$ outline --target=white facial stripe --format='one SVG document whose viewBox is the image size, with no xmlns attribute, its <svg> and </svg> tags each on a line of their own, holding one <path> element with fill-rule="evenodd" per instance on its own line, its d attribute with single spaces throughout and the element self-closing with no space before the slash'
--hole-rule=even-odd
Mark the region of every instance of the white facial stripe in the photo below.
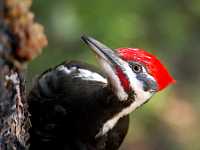
<svg viewBox="0 0 200 150">
<path fill-rule="evenodd" d="M 122 71 L 124 72 L 128 79 L 130 83 L 130 85 L 135 94 L 135 101 L 142 101 L 144 102 L 149 99 L 152 95 L 153 94 L 148 91 L 144 91 L 143 86 L 143 85 L 142 81 L 141 81 L 136 78 L 137 74 L 133 72 L 128 63 L 124 61 L 121 59 L 120 58 L 120 62 L 123 66 L 123 70 Z"/>
<path fill-rule="evenodd" d="M 145 101 L 149 99 L 152 95 L 153 94 L 147 91 L 144 91 L 143 86 L 143 85 L 142 81 L 138 80 L 136 77 L 136 73 L 133 72 L 128 63 L 119 58 L 118 60 L 122 66 L 123 67 L 122 70 L 127 77 L 130 83 L 131 88 L 135 93 L 135 98 L 140 101 Z M 102 67 L 109 77 L 111 81 L 112 86 L 115 88 L 114 91 L 115 93 L 121 101 L 127 100 L 128 99 L 128 95 L 125 91 L 122 85 L 121 84 L 119 77 L 116 74 L 111 66 L 108 61 L 99 57 L 98 61 L 99 60 Z M 145 71 L 146 73 L 146 70 Z"/>
<path fill-rule="evenodd" d="M 106 84 L 107 84 L 107 79 L 106 79 L 102 76 L 99 74 L 95 72 L 93 72 L 89 70 L 81 68 L 74 67 L 68 68 L 66 66 L 62 65 L 58 67 L 57 70 L 62 71 L 63 71 L 67 74 L 71 74 L 73 71 L 78 70 L 78 74 L 77 74 L 73 77 L 77 78 L 81 78 L 83 80 L 93 81 L 100 82 Z"/>
<path fill-rule="evenodd" d="M 103 59 L 100 58 L 98 59 L 101 65 L 101 66 L 106 74 L 107 74 L 110 80 L 111 84 L 111 85 L 114 89 L 115 94 L 116 94 L 119 99 L 120 100 L 122 101 L 127 100 L 128 96 L 126 92 L 124 90 L 124 88 L 123 88 L 119 79 L 115 72 L 113 70 L 109 63 L 107 62 Z"/>
<path fill-rule="evenodd" d="M 109 131 L 115 126 L 119 119 L 129 114 L 137 108 L 139 107 L 147 101 L 147 100 L 154 94 L 149 92 L 144 91 L 143 86 L 143 85 L 142 81 L 138 80 L 136 77 L 136 75 L 125 61 L 121 60 L 120 61 L 120 62 L 123 66 L 123 71 L 129 79 L 130 85 L 132 89 L 135 93 L 135 99 L 132 104 L 131 104 L 127 107 L 122 110 L 118 113 L 112 118 L 105 122 L 103 126 L 100 130 L 96 136 L 97 137 L 99 137 L 105 134 Z M 118 78 L 117 76 L 116 78 Z M 146 73 L 146 70 L 145 71 Z"/>
<path fill-rule="evenodd" d="M 110 62 L 106 56 L 96 47 L 92 45 L 90 45 L 93 50 L 97 54 L 98 60 L 102 68 L 109 78 L 112 86 L 114 89 L 115 94 L 116 94 L 119 99 L 119 100 L 123 101 L 127 100 L 128 96 L 128 95 L 125 91 L 121 84 L 119 77 L 117 76 L 115 72 L 111 66 Z M 114 51 L 113 54 L 114 56 Z"/>
<path fill-rule="evenodd" d="M 103 126 L 100 130 L 96 136 L 96 138 L 97 138 L 104 135 L 105 134 L 113 128 L 119 120 L 121 118 L 129 114 L 135 110 L 135 109 L 139 107 L 143 104 L 144 104 L 145 101 L 149 99 L 148 98 L 152 96 L 152 94 L 148 92 L 150 94 L 146 96 L 146 98 L 144 97 L 140 98 L 142 97 L 137 97 L 137 99 L 130 105 L 122 110 L 120 111 L 122 112 L 117 113 L 114 117 L 105 122 Z"/>
</svg>

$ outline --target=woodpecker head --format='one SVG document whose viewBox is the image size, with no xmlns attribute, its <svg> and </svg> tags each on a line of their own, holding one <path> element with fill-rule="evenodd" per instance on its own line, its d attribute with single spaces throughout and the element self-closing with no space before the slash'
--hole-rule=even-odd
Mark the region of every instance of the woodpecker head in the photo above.
<svg viewBox="0 0 200 150">
<path fill-rule="evenodd" d="M 120 101 L 125 101 L 129 99 L 133 99 L 135 101 L 140 101 L 140 104 L 142 104 L 148 100 L 152 95 L 168 86 L 170 84 L 176 82 L 171 76 L 166 69 L 156 57 L 149 53 L 141 49 L 135 48 L 119 48 L 115 51 L 96 40 L 90 37 L 82 36 L 83 41 L 95 52 L 102 68 L 106 74 L 112 88 L 114 92 L 118 97 Z"/>
</svg>

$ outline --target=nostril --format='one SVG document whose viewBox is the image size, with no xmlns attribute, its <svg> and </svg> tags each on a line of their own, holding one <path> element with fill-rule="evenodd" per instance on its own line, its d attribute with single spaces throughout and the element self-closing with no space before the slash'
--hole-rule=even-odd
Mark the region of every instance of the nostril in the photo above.
<svg viewBox="0 0 200 150">
<path fill-rule="evenodd" d="M 137 74 L 137 79 L 141 81 L 142 81 L 143 87 L 143 89 L 146 93 L 148 91 L 154 93 L 152 92 L 156 92 L 158 89 L 156 81 L 153 79 L 154 78 L 146 74 L 139 74 L 138 76 Z"/>
<path fill-rule="evenodd" d="M 157 91 L 157 86 L 155 81 L 150 79 L 148 80 L 147 81 L 148 88 L 147 91 L 152 92 L 152 93 Z"/>
</svg>

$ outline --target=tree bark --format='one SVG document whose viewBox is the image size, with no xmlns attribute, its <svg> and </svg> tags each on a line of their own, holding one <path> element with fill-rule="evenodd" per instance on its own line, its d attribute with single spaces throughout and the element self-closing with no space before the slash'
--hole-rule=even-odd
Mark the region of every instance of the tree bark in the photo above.
<svg viewBox="0 0 200 150">
<path fill-rule="evenodd" d="M 47 45 L 47 41 L 45 36 L 43 32 L 43 27 L 37 23 L 34 22 L 34 15 L 30 12 L 31 0 L 0 0 L 0 150 L 21 150 L 28 149 L 28 143 L 29 135 L 28 131 L 31 125 L 29 118 L 28 107 L 26 98 L 25 93 L 25 86 L 24 71 L 26 67 L 27 62 L 31 60 L 41 53 L 41 48 Z"/>
</svg>

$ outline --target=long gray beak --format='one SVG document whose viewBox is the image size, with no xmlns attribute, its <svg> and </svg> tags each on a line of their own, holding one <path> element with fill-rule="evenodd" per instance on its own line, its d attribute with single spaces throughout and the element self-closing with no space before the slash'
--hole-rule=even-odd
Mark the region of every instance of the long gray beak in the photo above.
<svg viewBox="0 0 200 150">
<path fill-rule="evenodd" d="M 92 37 L 82 36 L 81 38 L 95 53 L 96 54 L 101 58 L 102 58 L 107 61 L 110 65 L 115 66 L 114 68 L 118 67 L 122 69 L 122 71 L 125 69 L 123 63 L 123 62 L 119 56 L 113 51 L 115 50 L 113 50 L 100 42 L 93 38 Z"/>
<path fill-rule="evenodd" d="M 113 87 L 115 93 L 121 101 L 127 100 L 128 96 L 128 95 L 125 91 L 124 87 L 121 85 L 121 81 L 118 75 L 117 74 L 116 69 L 120 69 L 128 79 L 129 77 L 127 76 L 129 76 L 128 72 L 131 72 L 126 68 L 130 69 L 129 65 L 125 61 L 121 59 L 115 51 L 98 41 L 93 38 L 85 36 L 81 36 L 82 40 L 89 46 L 98 57 L 97 57 L 100 64 L 102 68 L 107 75 L 107 77 L 108 77 L 112 87 Z"/>
</svg>

